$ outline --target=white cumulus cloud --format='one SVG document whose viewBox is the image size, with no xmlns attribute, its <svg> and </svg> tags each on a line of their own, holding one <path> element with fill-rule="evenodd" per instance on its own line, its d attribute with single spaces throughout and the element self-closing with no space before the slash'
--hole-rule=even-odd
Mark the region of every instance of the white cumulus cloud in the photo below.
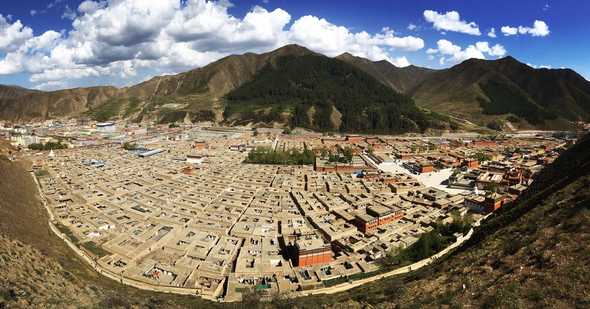
<svg viewBox="0 0 590 309">
<path fill-rule="evenodd" d="M 85 0 L 79 4 L 76 11 L 67 7 L 63 18 L 72 18 L 72 29 L 66 32 L 48 31 L 35 37 L 32 29 L 23 25 L 20 21 L 12 22 L 0 14 L 0 70 L 0 74 L 4 75 L 24 72 L 30 74 L 30 80 L 39 90 L 75 86 L 81 79 L 104 78 L 118 85 L 126 85 L 131 80 L 142 80 L 151 74 L 178 72 L 202 66 L 228 55 L 249 52 L 265 52 L 290 43 L 300 44 L 320 53 L 333 56 L 346 52 L 373 60 L 387 60 L 397 66 L 406 66 L 410 64 L 406 56 L 396 55 L 398 51 L 411 52 L 424 48 L 424 41 L 416 36 L 399 36 L 392 30 L 386 27 L 379 32 L 354 31 L 343 25 L 336 25 L 321 17 L 309 15 L 293 20 L 288 12 L 279 8 L 268 10 L 260 6 L 254 6 L 241 18 L 230 14 L 231 3 L 227 1 L 183 0 Z M 62 1 L 55 0 L 49 4 L 54 6 Z"/>
<path fill-rule="evenodd" d="M 107 5 L 106 1 L 98 1 L 86 0 L 82 2 L 81 2 L 79 6 L 78 7 L 78 11 L 81 13 L 92 13 L 99 9 L 103 8 Z"/>
<path fill-rule="evenodd" d="M 496 33 L 495 28 L 492 27 L 488 33 L 488 36 L 492 38 L 496 38 L 497 37 Z"/>
<path fill-rule="evenodd" d="M 420 38 L 412 36 L 401 37 L 397 37 L 391 29 L 384 28 L 382 32 L 372 35 L 364 31 L 355 33 L 343 26 L 335 25 L 324 19 L 309 15 L 302 17 L 294 22 L 289 30 L 287 38 L 289 42 L 301 44 L 308 47 L 313 50 L 331 56 L 335 56 L 347 52 L 374 60 L 387 60 L 393 63 L 396 60 L 392 60 L 388 54 L 387 48 L 409 51 L 415 51 L 424 48 L 424 41 Z"/>
<path fill-rule="evenodd" d="M 529 63 L 525 63 L 530 67 L 531 67 L 535 69 L 552 69 L 552 66 L 550 65 L 536 65 Z"/>
<path fill-rule="evenodd" d="M 427 50 L 427 54 L 432 55 L 440 55 L 439 62 L 442 65 L 448 61 L 456 63 L 472 58 L 481 59 L 486 59 L 486 55 L 493 57 L 501 57 L 506 55 L 506 50 L 502 45 L 498 44 L 491 46 L 488 42 L 482 41 L 469 45 L 465 48 L 455 44 L 450 41 L 445 39 L 437 40 L 437 49 L 431 48 Z"/>
<path fill-rule="evenodd" d="M 501 32 L 506 36 L 518 35 L 518 28 L 514 27 L 506 26 L 502 26 L 501 28 Z"/>
<path fill-rule="evenodd" d="M 427 22 L 432 23 L 434 28 L 438 30 L 458 32 L 477 36 L 482 35 L 478 26 L 475 22 L 468 22 L 460 19 L 460 14 L 456 11 L 450 11 L 443 14 L 437 12 L 432 10 L 426 10 L 422 13 Z"/>
<path fill-rule="evenodd" d="M 519 35 L 524 35 L 528 34 L 534 37 L 542 37 L 546 36 L 550 34 L 549 26 L 545 22 L 541 20 L 535 20 L 532 27 L 522 26 L 512 27 L 514 26 L 505 26 L 501 27 L 501 32 L 506 36 L 511 36 L 521 34 Z"/>
<path fill-rule="evenodd" d="M 0 14 L 0 51 L 9 52 L 16 50 L 29 39 L 33 36 L 33 30 L 29 27 L 23 25 L 20 20 L 10 24 L 10 20 Z"/>
<path fill-rule="evenodd" d="M 397 57 L 389 61 L 392 63 L 392 64 L 398 67 L 406 67 L 411 65 L 411 64 L 408 59 L 404 56 L 402 57 Z"/>
</svg>

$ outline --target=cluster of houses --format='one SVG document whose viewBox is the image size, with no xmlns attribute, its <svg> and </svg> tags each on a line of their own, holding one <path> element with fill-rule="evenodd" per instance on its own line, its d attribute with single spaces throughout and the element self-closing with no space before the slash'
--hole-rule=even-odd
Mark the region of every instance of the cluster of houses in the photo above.
<svg viewBox="0 0 590 309">
<path fill-rule="evenodd" d="M 350 135 L 332 136 L 310 133 L 286 135 L 271 129 L 255 132 L 241 128 L 165 128 L 134 131 L 133 126 L 113 129 L 107 122 L 100 132 L 108 142 L 90 145 L 76 144 L 73 148 L 55 151 L 52 156 L 34 156 L 35 168 L 47 171 L 47 175 L 39 177 L 42 190 L 59 225 L 75 238 L 78 246 L 94 259 L 103 271 L 146 284 L 188 289 L 205 298 L 238 300 L 246 289 L 253 288 L 279 293 L 292 293 L 322 287 L 331 280 L 374 271 L 379 268 L 378 260 L 393 249 L 412 245 L 437 222 L 451 222 L 456 214 L 473 213 L 476 217 L 496 210 L 517 197 L 533 181 L 535 174 L 557 157 L 568 141 L 550 137 L 502 138 L 436 138 Z M 248 151 L 261 145 L 277 150 L 310 149 L 316 154 L 315 165 L 287 166 L 243 163 Z M 329 160 L 330 155 L 350 152 L 350 160 Z M 429 184 L 438 175 L 447 175 L 442 183 Z M 135 149 L 123 149 L 122 143 L 134 143 Z"/>
</svg>

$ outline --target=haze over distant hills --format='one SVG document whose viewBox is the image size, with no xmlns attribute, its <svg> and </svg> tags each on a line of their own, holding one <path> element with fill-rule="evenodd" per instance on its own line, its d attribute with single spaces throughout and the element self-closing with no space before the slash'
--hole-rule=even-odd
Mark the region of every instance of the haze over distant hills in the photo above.
<svg viewBox="0 0 590 309">
<path fill-rule="evenodd" d="M 450 119 L 439 114 L 446 114 L 484 126 L 496 128 L 527 128 L 560 129 L 571 127 L 571 122 L 581 120 L 590 121 L 590 83 L 574 71 L 567 69 L 534 69 L 510 57 L 494 60 L 470 59 L 449 69 L 434 70 L 412 66 L 399 68 L 386 61 L 372 61 L 346 54 L 333 58 L 328 58 L 297 45 L 288 45 L 268 53 L 236 55 L 223 58 L 204 67 L 175 75 L 157 77 L 129 88 L 101 87 L 83 88 L 45 92 L 7 86 L 0 86 L 0 119 L 13 120 L 31 120 L 66 117 L 89 117 L 99 120 L 123 118 L 139 121 L 173 122 L 178 121 L 214 121 L 229 124 L 290 125 L 322 130 L 335 130 L 365 132 L 391 132 L 422 131 L 429 128 L 451 128 Z"/>
</svg>

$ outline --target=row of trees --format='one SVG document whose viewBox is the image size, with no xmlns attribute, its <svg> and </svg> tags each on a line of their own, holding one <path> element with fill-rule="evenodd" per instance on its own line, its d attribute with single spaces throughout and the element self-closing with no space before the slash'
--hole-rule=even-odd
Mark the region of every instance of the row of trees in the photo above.
<svg viewBox="0 0 590 309">
<path fill-rule="evenodd" d="M 466 234 L 471 228 L 473 221 L 471 215 L 462 216 L 457 213 L 452 213 L 453 222 L 446 224 L 439 222 L 435 223 L 432 231 L 422 234 L 418 241 L 406 248 L 401 249 L 397 248 L 389 252 L 381 261 L 382 266 L 390 268 L 396 266 L 401 266 L 413 263 L 429 257 L 441 251 L 451 244 L 456 241 L 455 233 Z"/>
<path fill-rule="evenodd" d="M 486 154 L 485 152 L 479 151 L 472 157 L 475 159 L 480 162 L 489 161 L 492 159 L 490 155 Z"/>
<path fill-rule="evenodd" d="M 244 162 L 246 163 L 263 164 L 297 165 L 312 165 L 315 161 L 315 154 L 309 149 L 302 150 L 292 149 L 283 151 L 279 150 L 273 150 L 268 147 L 258 147 L 250 152 Z"/>
<path fill-rule="evenodd" d="M 61 143 L 61 141 L 57 141 L 59 142 L 48 142 L 44 144 L 42 143 L 34 143 L 29 145 L 28 148 L 32 150 L 43 151 L 61 149 L 65 149 L 69 147 L 65 144 Z"/>
</svg>

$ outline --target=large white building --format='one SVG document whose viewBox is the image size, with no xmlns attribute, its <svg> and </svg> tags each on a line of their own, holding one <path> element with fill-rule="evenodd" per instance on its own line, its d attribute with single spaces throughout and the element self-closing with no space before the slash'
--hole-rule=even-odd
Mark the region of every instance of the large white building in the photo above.
<svg viewBox="0 0 590 309">
<path fill-rule="evenodd" d="M 111 133 L 116 131 L 116 124 L 113 122 L 100 122 L 96 124 L 96 128 L 98 132 L 105 133 Z"/>
</svg>

